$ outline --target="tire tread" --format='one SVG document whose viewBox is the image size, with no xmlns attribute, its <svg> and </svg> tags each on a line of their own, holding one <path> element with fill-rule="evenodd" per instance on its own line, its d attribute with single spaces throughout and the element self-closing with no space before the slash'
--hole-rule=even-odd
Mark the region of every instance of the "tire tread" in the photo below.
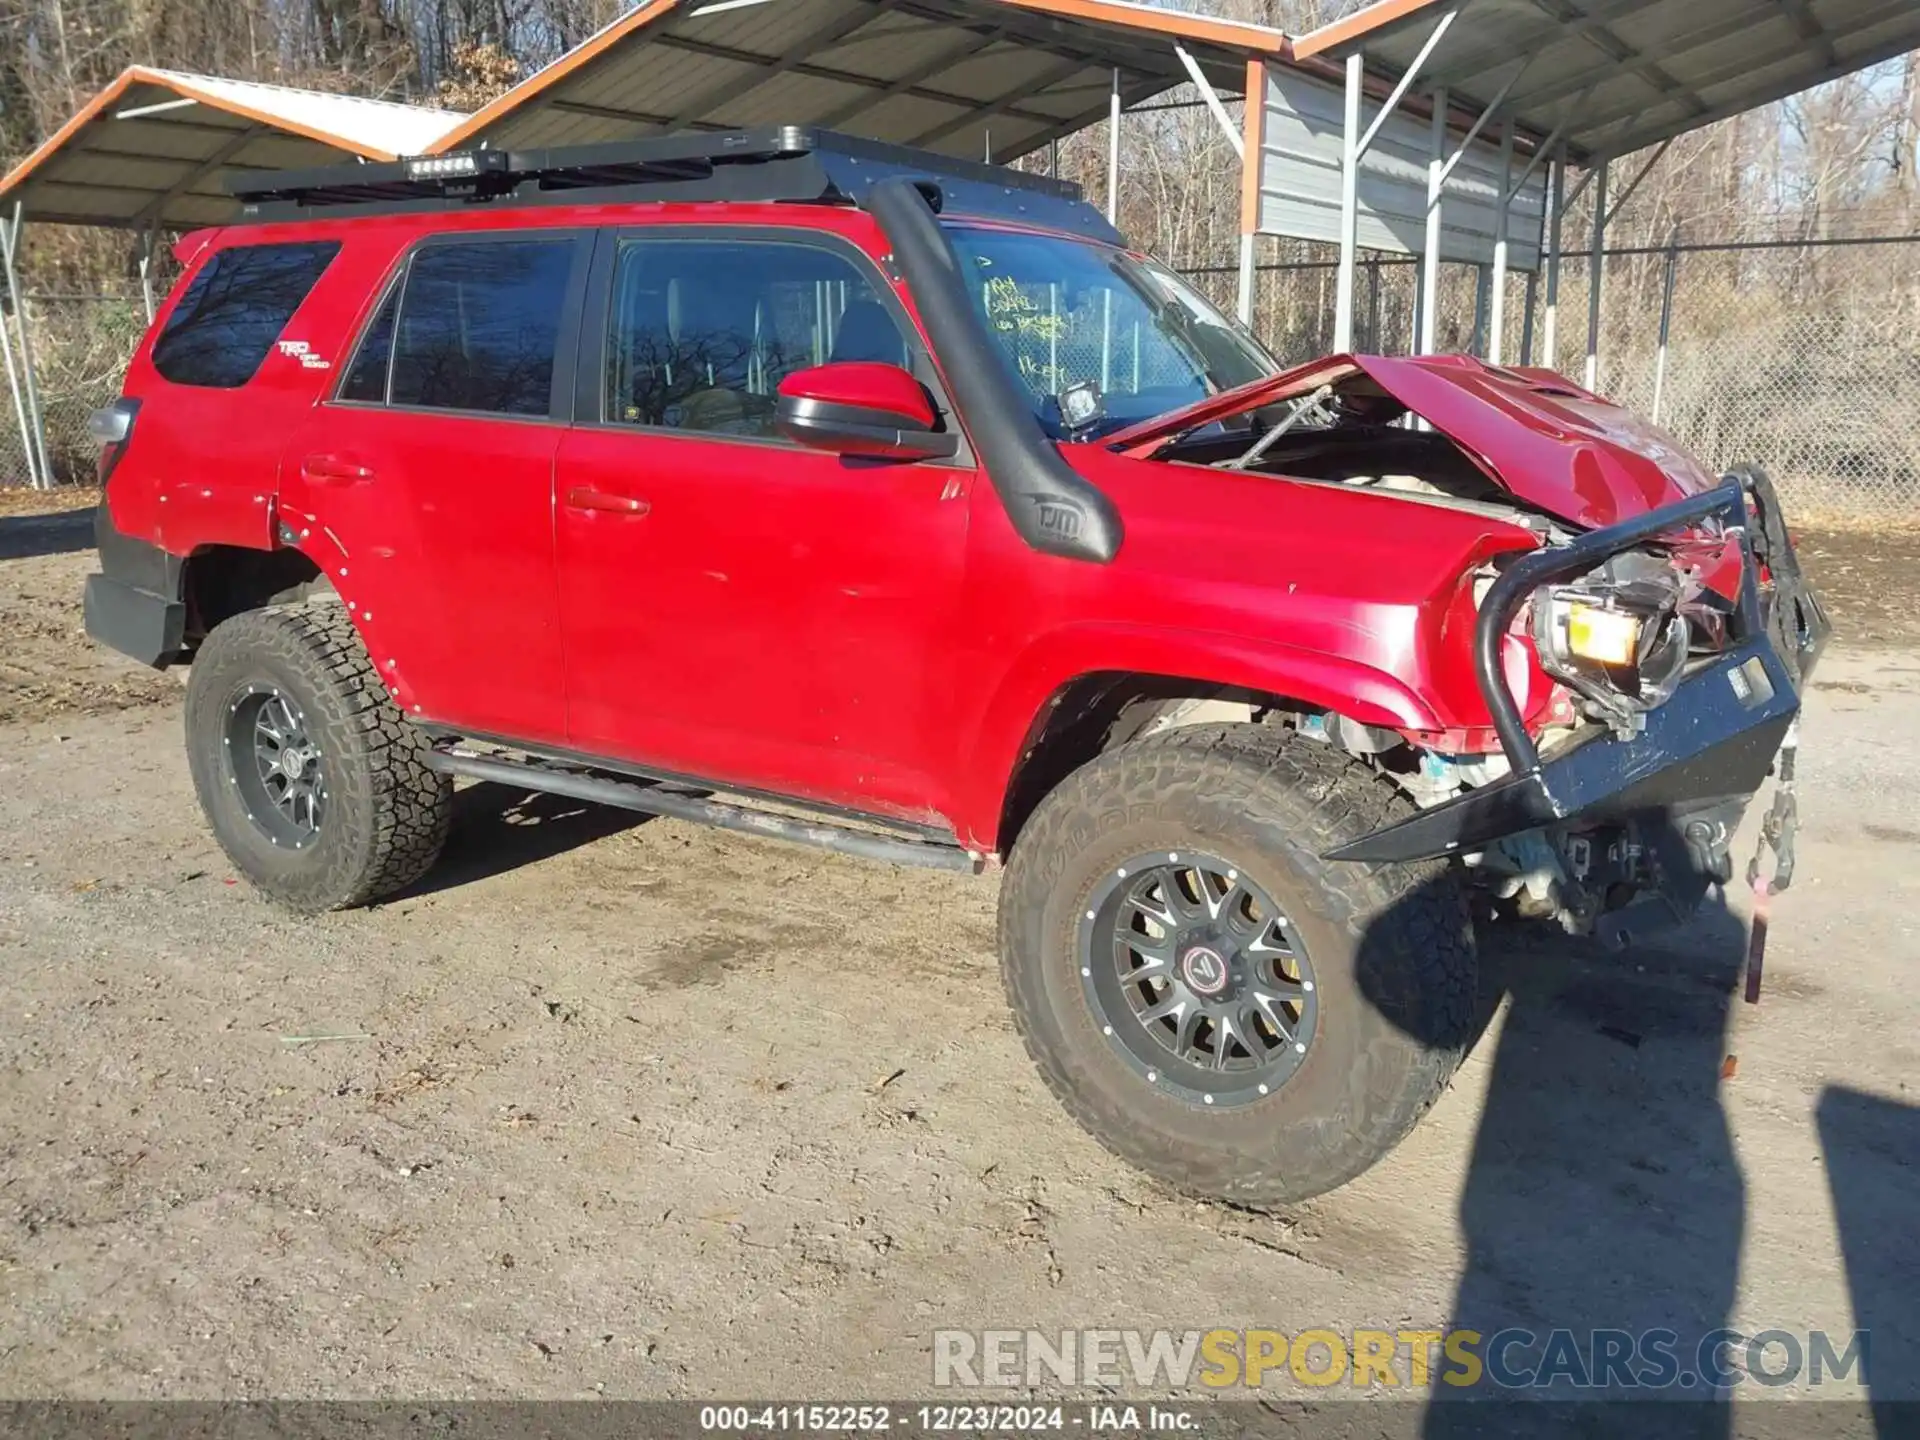
<svg viewBox="0 0 1920 1440">
<path fill-rule="evenodd" d="M 1046 1082 L 1074 1119 L 1116 1153 L 1184 1193 L 1246 1204 L 1287 1203 L 1329 1190 L 1354 1178 L 1400 1141 L 1441 1097 L 1472 1040 L 1476 1010 L 1476 965 L 1463 904 L 1443 865 L 1317 861 L 1327 851 L 1411 813 L 1411 804 L 1390 779 L 1336 748 L 1275 727 L 1240 723 L 1177 729 L 1120 746 L 1075 771 L 1041 802 L 1013 846 L 998 917 L 1002 975 L 1023 1045 Z M 1104 810 L 1163 802 L 1186 792 L 1273 819 L 1285 828 L 1296 857 L 1313 857 L 1317 882 L 1334 897 L 1357 941 L 1370 923 L 1389 913 L 1399 933 L 1400 953 L 1414 968 L 1405 978 L 1412 1002 L 1422 1009 L 1421 1038 L 1397 1035 L 1408 1055 L 1405 1081 L 1387 1102 L 1359 1116 L 1346 1144 L 1329 1145 L 1308 1169 L 1297 1154 L 1240 1154 L 1209 1168 L 1159 1147 L 1119 1105 L 1079 1081 L 1036 1023 L 1029 1003 L 1019 932 L 1022 906 L 1042 904 L 1049 875 L 1059 869 L 1039 857 L 1062 855 Z"/>
<path fill-rule="evenodd" d="M 330 595 L 243 612 L 218 626 L 203 645 L 193 671 L 252 661 L 278 662 L 324 690 L 333 713 L 319 720 L 330 791 L 368 803 L 371 819 L 370 831 L 323 872 L 291 884 L 256 881 L 276 899 L 298 910 L 342 909 L 365 904 L 409 886 L 434 864 L 446 840 L 451 820 L 451 782 L 428 766 L 426 741 L 404 718 L 381 681 L 346 608 Z M 198 708 L 189 696 L 189 744 L 196 742 L 191 730 Z M 226 846 L 238 864 L 245 859 Z"/>
</svg>

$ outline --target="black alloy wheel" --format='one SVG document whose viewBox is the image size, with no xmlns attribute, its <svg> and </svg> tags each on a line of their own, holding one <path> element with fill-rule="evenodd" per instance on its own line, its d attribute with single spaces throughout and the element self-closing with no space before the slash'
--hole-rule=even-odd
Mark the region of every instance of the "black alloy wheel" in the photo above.
<svg viewBox="0 0 1920 1440">
<path fill-rule="evenodd" d="M 305 714 L 293 700 L 274 686 L 255 683 L 237 692 L 229 703 L 224 735 L 230 781 L 238 790 L 249 819 L 277 846 L 303 850 L 319 838 L 327 807 L 326 774 L 321 750 L 310 736 Z"/>
<path fill-rule="evenodd" d="M 1303 1064 L 1316 1032 L 1319 996 L 1310 959 L 1286 915 L 1263 888 L 1226 862 L 1205 853 L 1166 851 L 1134 857 L 1111 872 L 1095 892 L 1080 927 L 1081 979 L 1103 1034 L 1135 1071 L 1159 1089 L 1191 1102 L 1224 1108 L 1253 1103 L 1277 1091 Z"/>
</svg>

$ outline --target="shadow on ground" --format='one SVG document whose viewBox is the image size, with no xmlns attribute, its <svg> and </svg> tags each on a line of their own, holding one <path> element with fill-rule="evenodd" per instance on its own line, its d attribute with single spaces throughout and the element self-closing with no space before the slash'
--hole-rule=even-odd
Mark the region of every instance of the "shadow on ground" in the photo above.
<svg viewBox="0 0 1920 1440">
<path fill-rule="evenodd" d="M 1852 1332 L 1810 1336 L 1797 1316 L 1750 1337 L 1731 1329 L 1747 1197 L 1719 1094 L 1746 939 L 1744 922 L 1715 900 L 1690 925 L 1620 955 L 1541 927 L 1481 926 L 1481 1016 L 1508 1005 L 1492 1055 L 1490 1083 L 1459 1208 L 1468 1256 L 1446 1329 L 1477 1332 L 1475 1366 L 1442 1355 L 1421 1430 L 1427 1440 L 1534 1434 L 1624 1434 L 1702 1439 L 1780 1433 L 1803 1437 L 1920 1435 L 1920 1246 L 1913 1245 L 1914 1173 L 1920 1162 L 1920 1109 L 1844 1090 L 1828 1090 L 1819 1107 L 1819 1126 L 1858 1328 L 1868 1334 L 1851 1359 Z M 1866 1383 L 1874 1405 L 1871 1420 L 1859 1404 L 1765 1405 L 1791 1383 L 1804 1400 L 1822 1348 L 1828 1372 Z M 1397 1012 L 1366 978 L 1394 968 L 1384 924 L 1362 943 L 1361 985 L 1386 1015 Z M 1471 1403 L 1499 1401 L 1614 1402 L 1601 1405 Z"/>
<path fill-rule="evenodd" d="M 1695 1401 L 1716 1393 L 1696 1362 L 1700 1340 L 1724 1325 L 1735 1294 L 1746 1195 L 1718 1095 L 1730 1011 L 1744 948 L 1744 927 L 1716 905 L 1669 941 L 1617 955 L 1546 929 L 1486 927 L 1482 956 L 1482 996 L 1509 1003 L 1459 1213 L 1469 1255 L 1449 1324 L 1481 1333 L 1485 1372 L 1475 1386 L 1436 1390 L 1437 1398 L 1656 1394 Z M 1633 1421 L 1636 1435 L 1718 1436 L 1732 1433 L 1722 1407 L 1664 1406 Z M 1441 1403 L 1429 1411 L 1425 1434 L 1445 1438 L 1489 1433 L 1481 1407 Z M 1662 1331 L 1668 1335 L 1668 1361 L 1650 1351 Z"/>
<path fill-rule="evenodd" d="M 648 815 L 483 781 L 455 791 L 452 830 L 442 856 L 428 874 L 394 901 L 448 890 L 535 863 L 632 828 L 650 819 Z"/>
<path fill-rule="evenodd" d="M 70 553 L 92 548 L 94 511 L 90 509 L 19 515 L 0 515 L 0 560 L 27 559 L 50 555 Z"/>
<path fill-rule="evenodd" d="M 1857 1326 L 1869 1336 L 1868 1380 L 1878 1434 L 1885 1440 L 1920 1433 L 1920 1246 L 1916 1246 L 1916 1220 L 1920 1209 L 1920 1108 L 1833 1086 L 1824 1093 L 1817 1109 L 1817 1121 Z"/>
</svg>

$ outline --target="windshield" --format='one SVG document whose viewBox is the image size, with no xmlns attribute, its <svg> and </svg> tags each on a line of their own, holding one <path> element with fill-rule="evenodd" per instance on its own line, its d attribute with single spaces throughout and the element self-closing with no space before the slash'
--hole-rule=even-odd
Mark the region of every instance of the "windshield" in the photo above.
<svg viewBox="0 0 1920 1440">
<path fill-rule="evenodd" d="M 1111 248 L 1059 236 L 954 225 L 948 232 L 977 306 L 1050 437 L 1086 441 L 1275 373 L 1281 367 L 1252 337 L 1180 278 L 1163 268 Z"/>
</svg>

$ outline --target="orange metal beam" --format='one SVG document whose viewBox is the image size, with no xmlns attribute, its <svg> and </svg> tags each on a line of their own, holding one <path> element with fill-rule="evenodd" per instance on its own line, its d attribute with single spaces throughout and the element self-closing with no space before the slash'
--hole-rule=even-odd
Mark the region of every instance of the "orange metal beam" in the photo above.
<svg viewBox="0 0 1920 1440">
<path fill-rule="evenodd" d="M 138 66 L 128 67 L 37 148 L 0 179 L 0 197 L 19 186 L 72 139 L 137 85 L 150 85 L 258 124 L 382 162 L 398 158 L 394 153 L 358 144 L 345 138 L 262 111 L 201 88 L 177 76 Z"/>
<path fill-rule="evenodd" d="M 1265 118 L 1266 63 L 1258 58 L 1247 62 L 1243 109 L 1243 142 L 1240 232 L 1244 236 L 1257 232 L 1260 192 L 1260 160 L 1264 143 Z"/>
<path fill-rule="evenodd" d="M 684 4 L 686 0 L 648 0 L 478 110 L 429 148 L 428 154 L 447 153 L 457 148 L 488 125 L 531 101 L 637 31 L 670 15 Z"/>
<path fill-rule="evenodd" d="M 1427 9 L 1445 4 L 1456 4 L 1459 0 L 1378 0 L 1378 2 L 1342 19 L 1323 26 L 1295 40 L 1290 53 L 1295 59 L 1306 60 L 1329 49 L 1366 36 L 1379 29 Z"/>
</svg>

